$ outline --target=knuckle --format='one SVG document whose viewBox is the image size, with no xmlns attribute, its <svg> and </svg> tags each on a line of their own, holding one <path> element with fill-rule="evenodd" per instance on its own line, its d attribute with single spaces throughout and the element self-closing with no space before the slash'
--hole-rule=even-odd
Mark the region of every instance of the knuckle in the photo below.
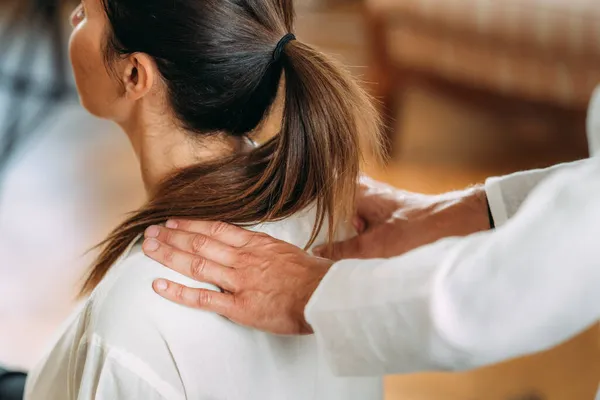
<svg viewBox="0 0 600 400">
<path fill-rule="evenodd" d="M 203 278 L 203 277 L 207 262 L 205 258 L 199 257 L 195 257 L 192 259 L 191 266 L 191 275 L 193 279 L 199 280 Z"/>
<path fill-rule="evenodd" d="M 163 255 L 163 259 L 165 263 L 170 263 L 172 262 L 174 257 L 174 253 L 172 249 L 170 248 L 168 248 L 164 250 Z"/>
<path fill-rule="evenodd" d="M 227 279 L 231 286 L 234 292 L 240 292 L 244 288 L 244 284 L 247 283 L 248 279 L 243 270 L 233 270 L 228 273 Z"/>
<path fill-rule="evenodd" d="M 265 245 L 276 246 L 281 243 L 280 241 L 272 237 L 265 233 L 257 233 L 256 236 L 256 240 L 259 245 L 263 246 Z"/>
<path fill-rule="evenodd" d="M 192 222 L 188 220 L 177 220 L 177 229 L 185 231 L 190 229 L 192 225 Z"/>
<path fill-rule="evenodd" d="M 209 231 L 211 236 L 217 236 L 221 234 L 225 233 L 228 227 L 226 223 L 222 222 L 216 222 L 211 225 L 211 226 Z"/>
<path fill-rule="evenodd" d="M 173 296 L 176 301 L 180 302 L 183 300 L 184 296 L 184 290 L 183 286 L 177 285 L 174 290 Z"/>
<path fill-rule="evenodd" d="M 165 243 L 170 244 L 172 244 L 174 238 L 173 231 L 166 229 L 168 230 L 162 230 L 165 232 L 164 235 L 164 239 Z"/>
<path fill-rule="evenodd" d="M 237 258 L 237 263 L 242 266 L 247 266 L 252 263 L 253 259 L 252 253 L 244 251 L 238 253 Z"/>
<path fill-rule="evenodd" d="M 242 247 L 263 246 L 270 244 L 273 240 L 273 238 L 265 233 L 259 232 L 253 232 L 249 237 L 247 241 Z"/>
<path fill-rule="evenodd" d="M 212 294 L 208 291 L 204 290 L 200 290 L 197 295 L 196 302 L 197 302 L 197 306 L 202 307 L 210 306 L 210 305 L 212 301 Z"/>
<path fill-rule="evenodd" d="M 234 308 L 242 312 L 243 313 L 248 313 L 246 312 L 250 310 L 249 309 L 247 300 L 243 297 L 238 296 L 234 296 L 232 301 L 233 305 Z"/>
<path fill-rule="evenodd" d="M 266 233 L 258 232 L 257 233 L 253 233 L 249 240 L 252 242 L 259 243 L 263 243 L 269 240 L 271 238 Z"/>
<path fill-rule="evenodd" d="M 203 235 L 199 234 L 197 234 L 193 236 L 191 244 L 192 250 L 193 253 L 197 254 L 206 246 L 207 242 L 207 237 Z"/>
</svg>

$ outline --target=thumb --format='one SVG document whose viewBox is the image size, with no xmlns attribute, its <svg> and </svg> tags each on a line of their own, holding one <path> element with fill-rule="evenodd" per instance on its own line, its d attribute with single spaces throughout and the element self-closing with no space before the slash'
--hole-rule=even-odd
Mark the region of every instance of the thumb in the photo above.
<svg viewBox="0 0 600 400">
<path fill-rule="evenodd" d="M 342 242 L 338 242 L 330 245 L 321 246 L 314 249 L 313 252 L 315 255 L 335 261 L 346 259 L 359 258 L 361 255 L 361 251 L 363 248 L 364 235 L 360 235 Z"/>
</svg>

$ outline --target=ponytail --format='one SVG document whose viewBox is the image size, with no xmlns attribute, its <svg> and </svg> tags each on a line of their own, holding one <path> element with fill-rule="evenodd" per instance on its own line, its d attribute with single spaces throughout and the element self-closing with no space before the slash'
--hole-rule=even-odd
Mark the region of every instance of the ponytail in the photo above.
<svg viewBox="0 0 600 400">
<path fill-rule="evenodd" d="M 311 244 L 321 228 L 322 219 L 326 217 L 329 223 L 329 237 L 331 241 L 339 222 L 346 219 L 353 210 L 358 175 L 362 156 L 361 149 L 369 145 L 364 141 L 378 139 L 378 120 L 372 102 L 347 71 L 321 53 L 298 41 L 292 41 L 287 47 L 283 61 L 285 76 L 285 103 L 279 148 L 276 153 L 279 160 L 277 164 L 286 166 L 284 193 L 292 193 L 295 188 L 301 188 L 316 202 L 319 218 L 311 239 Z"/>
<path fill-rule="evenodd" d="M 166 179 L 151 199 L 139 210 L 135 212 L 101 244 L 102 250 L 90 271 L 81 290 L 82 296 L 91 292 L 130 243 L 150 225 L 160 224 L 171 218 L 186 219 L 218 220 L 243 226 L 284 219 L 308 207 L 315 206 L 317 218 L 307 248 L 311 246 L 327 221 L 329 242 L 333 241 L 337 227 L 352 214 L 362 154 L 360 149 L 379 148 L 379 117 L 369 97 L 345 70 L 321 53 L 298 41 L 290 41 L 285 47 L 278 62 L 282 64 L 266 70 L 283 71 L 285 99 L 281 132 L 250 153 L 235 155 L 218 161 L 191 166 Z"/>
</svg>

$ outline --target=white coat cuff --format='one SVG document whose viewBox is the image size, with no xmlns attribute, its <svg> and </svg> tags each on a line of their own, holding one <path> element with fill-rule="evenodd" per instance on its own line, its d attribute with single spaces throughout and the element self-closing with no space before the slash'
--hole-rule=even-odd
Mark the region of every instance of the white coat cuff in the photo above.
<svg viewBox="0 0 600 400">
<path fill-rule="evenodd" d="M 508 221 L 508 214 L 502 192 L 502 178 L 494 177 L 496 178 L 489 178 L 485 184 L 485 189 L 488 203 L 491 211 L 495 226 L 498 227 L 504 224 Z"/>
</svg>

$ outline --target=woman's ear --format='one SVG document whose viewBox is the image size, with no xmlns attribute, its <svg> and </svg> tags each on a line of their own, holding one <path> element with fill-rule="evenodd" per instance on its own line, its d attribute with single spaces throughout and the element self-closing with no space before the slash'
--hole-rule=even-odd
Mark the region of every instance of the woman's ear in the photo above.
<svg viewBox="0 0 600 400">
<path fill-rule="evenodd" d="M 145 96 L 153 87 L 155 77 L 158 72 L 155 64 L 151 57 L 142 53 L 135 53 L 128 57 L 126 66 L 124 71 L 123 80 L 126 98 L 132 100 L 138 100 Z"/>
</svg>

